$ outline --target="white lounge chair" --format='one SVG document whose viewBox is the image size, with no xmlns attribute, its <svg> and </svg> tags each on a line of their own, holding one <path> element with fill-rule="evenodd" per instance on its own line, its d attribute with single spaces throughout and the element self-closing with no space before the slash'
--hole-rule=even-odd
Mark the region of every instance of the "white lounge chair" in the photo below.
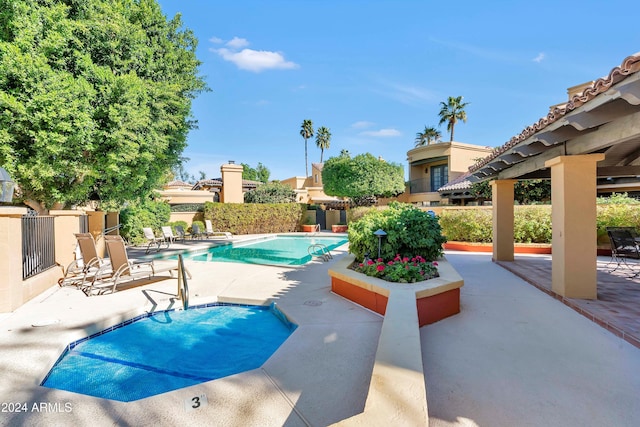
<svg viewBox="0 0 640 427">
<path fill-rule="evenodd" d="M 151 245 L 157 245 L 156 252 L 160 250 L 162 244 L 167 242 L 167 248 L 169 245 L 164 237 L 156 237 L 154 232 L 153 232 L 152 228 L 148 227 L 144 227 L 143 230 L 144 235 L 148 242 L 147 247 L 145 253 L 149 254 Z"/>
<path fill-rule="evenodd" d="M 205 233 L 207 237 L 213 237 L 218 236 L 222 237 L 222 236 L 228 239 L 230 239 L 233 237 L 232 233 L 228 232 L 218 231 L 213 230 L 212 224 L 211 220 L 205 220 L 206 231 Z"/>
<path fill-rule="evenodd" d="M 161 228 L 163 236 L 163 237 L 167 243 L 168 246 L 176 241 L 177 237 L 173 233 L 171 226 L 162 226 Z"/>
</svg>

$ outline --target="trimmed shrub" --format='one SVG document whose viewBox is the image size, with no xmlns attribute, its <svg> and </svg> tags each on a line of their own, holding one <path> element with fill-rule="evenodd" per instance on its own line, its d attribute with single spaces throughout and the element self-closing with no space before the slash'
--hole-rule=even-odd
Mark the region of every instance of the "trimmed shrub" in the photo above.
<svg viewBox="0 0 640 427">
<path fill-rule="evenodd" d="M 297 230 L 298 225 L 301 221 L 303 210 L 303 205 L 296 203 L 281 203 L 275 204 L 261 203 L 229 204 L 206 202 L 204 209 L 204 218 L 212 221 L 212 228 L 223 231 L 228 231 L 234 234 L 250 234 L 292 232 Z"/>
<path fill-rule="evenodd" d="M 142 229 L 144 227 L 151 227 L 156 233 L 160 232 L 162 226 L 168 222 L 170 217 L 170 208 L 168 203 L 161 201 L 155 201 L 149 200 L 144 202 L 131 204 L 120 212 L 120 221 L 122 225 L 119 233 L 132 244 L 140 244 L 146 242 Z"/>
<path fill-rule="evenodd" d="M 541 206 L 528 206 L 515 209 L 514 216 L 514 241 L 518 243 L 550 243 L 552 238 L 551 210 L 547 207 Z"/>
<path fill-rule="evenodd" d="M 431 261 L 443 255 L 442 244 L 447 240 L 442 234 L 437 218 L 409 204 L 392 202 L 386 210 L 373 210 L 364 215 L 360 220 L 350 223 L 348 232 L 349 244 L 349 251 L 355 255 L 357 260 L 363 260 L 366 252 L 372 257 L 377 258 L 379 239 L 372 233 L 381 228 L 388 234 L 383 238 L 381 246 L 381 258 L 391 260 L 398 255 L 411 258 L 419 255 L 427 260 Z"/>
<path fill-rule="evenodd" d="M 185 231 L 185 233 L 188 229 L 188 223 L 185 221 L 174 221 L 176 222 L 171 222 L 166 225 L 172 226 L 171 227 L 171 228 L 174 234 L 176 234 L 176 226 L 182 226 Z"/>
<path fill-rule="evenodd" d="M 607 235 L 606 229 L 609 227 L 635 227 L 637 230 L 640 229 L 640 206 L 637 204 L 625 204 L 609 203 L 611 204 L 597 205 L 597 234 L 599 239 L 601 239 Z"/>
<path fill-rule="evenodd" d="M 459 210 L 444 210 L 439 217 L 439 222 L 442 228 L 443 233 L 449 241 L 484 242 L 492 242 L 492 211 L 489 209 L 461 209 Z"/>
</svg>

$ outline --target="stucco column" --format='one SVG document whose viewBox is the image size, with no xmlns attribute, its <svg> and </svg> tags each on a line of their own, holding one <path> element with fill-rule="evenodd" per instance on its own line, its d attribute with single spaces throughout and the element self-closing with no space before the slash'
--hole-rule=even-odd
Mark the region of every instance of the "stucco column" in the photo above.
<svg viewBox="0 0 640 427">
<path fill-rule="evenodd" d="M 545 166 L 551 168 L 552 218 L 552 290 L 559 295 L 570 298 L 597 299 L 597 275 L 596 188 L 596 163 L 604 159 L 605 154 L 588 154 L 590 155 L 560 156 L 545 162 Z"/>
<path fill-rule="evenodd" d="M 514 180 L 495 180 L 491 182 L 492 192 L 493 218 L 493 261 L 514 261 L 514 184 L 518 181 Z"/>
<path fill-rule="evenodd" d="M 0 281 L 0 312 L 10 312 L 14 310 L 23 303 L 22 258 L 22 234 L 21 217 L 27 213 L 27 208 L 9 207 L 0 207 L 0 276 L 3 278 Z"/>
<path fill-rule="evenodd" d="M 49 214 L 55 217 L 55 247 L 56 261 L 66 269 L 69 264 L 74 260 L 75 250 L 77 245 L 77 241 L 74 234 L 79 232 L 80 224 L 79 217 L 85 215 L 84 211 L 76 210 L 50 210 Z"/>
<path fill-rule="evenodd" d="M 221 166 L 223 184 L 220 201 L 224 203 L 244 203 L 244 200 L 242 188 L 242 175 L 243 169 L 242 165 L 230 164 L 225 164 Z"/>
<path fill-rule="evenodd" d="M 105 222 L 106 212 L 100 211 L 87 211 L 86 213 L 88 216 L 88 232 L 92 234 L 96 243 L 97 255 L 102 258 L 105 256 L 105 245 L 103 237 L 102 239 L 102 234 L 105 228 Z"/>
</svg>

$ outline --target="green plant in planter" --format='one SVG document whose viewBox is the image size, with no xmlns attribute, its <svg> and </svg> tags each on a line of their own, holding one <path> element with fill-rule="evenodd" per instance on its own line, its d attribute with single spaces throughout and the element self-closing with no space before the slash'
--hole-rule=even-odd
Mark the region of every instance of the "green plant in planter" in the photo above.
<svg viewBox="0 0 640 427">
<path fill-rule="evenodd" d="M 373 210 L 367 213 L 359 220 L 349 224 L 348 236 L 349 242 L 349 251 L 355 255 L 358 261 L 363 261 L 366 253 L 373 257 L 378 256 L 378 239 L 373 233 L 380 228 L 388 234 L 381 240 L 381 258 L 385 260 L 393 260 L 397 255 L 410 258 L 420 256 L 427 260 L 432 261 L 442 256 L 443 252 L 442 245 L 447 240 L 442 234 L 437 218 L 409 204 L 392 202 L 386 210 Z"/>
</svg>

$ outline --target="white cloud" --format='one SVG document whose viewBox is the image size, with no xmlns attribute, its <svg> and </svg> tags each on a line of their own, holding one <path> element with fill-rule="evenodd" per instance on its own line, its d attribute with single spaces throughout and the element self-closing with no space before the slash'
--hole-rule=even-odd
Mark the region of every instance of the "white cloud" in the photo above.
<svg viewBox="0 0 640 427">
<path fill-rule="evenodd" d="M 376 124 L 375 123 L 367 121 L 358 121 L 354 123 L 349 126 L 354 129 L 363 129 L 371 127 Z"/>
<path fill-rule="evenodd" d="M 240 37 L 236 37 L 225 43 L 225 48 L 210 48 L 209 50 L 216 53 L 225 60 L 233 63 L 240 69 L 256 72 L 260 72 L 269 69 L 294 69 L 300 66 L 292 61 L 287 61 L 284 57 L 282 53 L 278 52 L 263 50 L 257 50 L 244 48 L 250 44 L 248 40 Z M 216 37 L 212 37 L 209 41 L 215 44 L 220 44 L 225 42 Z"/>
<path fill-rule="evenodd" d="M 255 72 L 260 72 L 269 69 L 294 69 L 300 67 L 293 62 L 285 60 L 282 54 L 277 52 L 265 51 L 258 51 L 250 49 L 244 49 L 238 53 L 225 48 L 214 50 L 225 60 L 234 63 L 238 68 Z"/>
<path fill-rule="evenodd" d="M 240 49 L 249 45 L 249 41 L 243 38 L 235 37 L 233 39 L 226 43 L 226 47 L 227 46 L 233 49 Z"/>
<path fill-rule="evenodd" d="M 401 132 L 395 129 L 389 128 L 385 128 L 387 129 L 382 129 L 374 131 L 368 131 L 362 132 L 359 134 L 363 136 L 374 137 L 378 137 L 382 138 L 387 137 L 395 137 L 400 136 L 403 134 Z"/>
<path fill-rule="evenodd" d="M 546 57 L 545 53 L 541 52 L 533 59 L 534 62 L 539 63 L 543 61 Z"/>
</svg>

